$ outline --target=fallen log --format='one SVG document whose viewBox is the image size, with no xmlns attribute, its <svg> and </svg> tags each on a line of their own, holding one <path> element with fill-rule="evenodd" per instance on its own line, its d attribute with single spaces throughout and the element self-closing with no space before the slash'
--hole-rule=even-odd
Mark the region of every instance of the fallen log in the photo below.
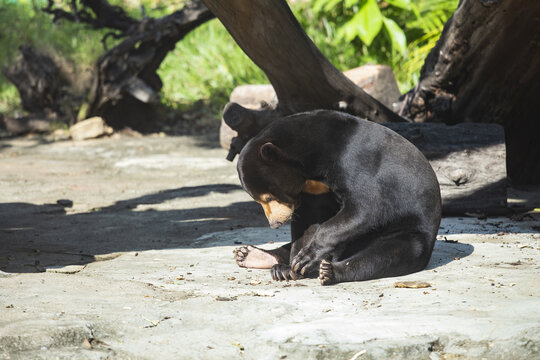
<svg viewBox="0 0 540 360">
<path fill-rule="evenodd" d="M 43 118 L 51 118 L 63 120 L 68 123 L 72 120 L 75 111 L 71 105 L 81 100 L 72 87 L 71 81 L 51 55 L 40 51 L 29 45 L 22 45 L 20 48 L 20 55 L 17 59 L 14 64 L 2 68 L 2 72 L 9 81 L 14 84 L 18 91 L 20 96 L 22 108 L 30 113 L 34 117 Z M 24 124 L 29 123 L 25 118 L 19 121 Z M 26 126 L 20 125 L 21 128 Z"/>
<path fill-rule="evenodd" d="M 275 112 L 271 111 L 278 106 L 278 97 L 272 85 L 268 84 L 242 85 L 235 88 L 230 96 L 229 105 L 223 117 L 220 129 L 220 140 L 221 146 L 229 151 L 227 159 L 232 160 L 249 138 L 257 133 L 260 129 L 266 125 L 265 121 L 270 120 Z M 365 65 L 342 72 L 344 76 L 362 90 L 388 108 L 392 108 L 398 101 L 400 94 L 396 79 L 391 68 L 384 65 Z M 227 123 L 234 123 L 234 130 Z M 242 130 L 238 133 L 238 128 Z"/>
<path fill-rule="evenodd" d="M 454 215 L 467 213 L 488 214 L 499 214 L 507 212 L 507 193 L 506 150 L 503 126 L 495 124 L 463 123 L 451 126 L 439 123 L 416 123 L 408 124 L 388 123 L 383 125 L 389 127 L 410 141 L 421 150 L 429 161 L 437 176 L 440 185 L 443 204 L 443 214 L 448 215 Z"/>
<path fill-rule="evenodd" d="M 240 47 L 265 73 L 276 92 L 277 104 L 260 111 L 245 109 L 241 105 L 233 103 L 226 107 L 223 114 L 224 121 L 239 134 L 231 144 L 228 159 L 233 159 L 239 152 L 248 140 L 274 119 L 290 114 L 318 109 L 334 109 L 345 107 L 347 111 L 376 122 L 403 122 L 407 121 L 357 86 L 332 64 L 317 48 L 302 29 L 285 0 L 268 1 L 260 0 L 202 0 L 208 8 L 224 25 Z"/>
<path fill-rule="evenodd" d="M 384 125 L 399 133 L 420 149 L 429 161 L 436 173 L 440 185 L 443 204 L 443 214 L 454 215 L 467 213 L 490 214 L 507 213 L 506 151 L 503 126 L 492 124 L 464 123 L 451 126 L 440 123 L 384 123 Z M 231 95 L 231 101 L 240 104 L 239 113 L 245 109 L 249 111 L 260 111 L 276 102 L 275 93 L 270 85 L 244 85 L 236 88 Z M 226 125 L 222 123 L 220 138 L 223 147 L 227 149 L 229 145 L 234 146 L 230 139 L 238 135 Z"/>
<path fill-rule="evenodd" d="M 439 40 L 427 57 L 421 71 L 418 85 L 406 95 L 402 114 L 417 122 L 443 122 L 450 125 L 461 122 L 494 123 L 503 125 L 506 139 L 508 175 L 513 184 L 540 184 L 540 153 L 538 103 L 540 94 L 540 0 L 497 1 L 493 0 L 461 0 L 455 12 L 446 24 Z"/>
</svg>

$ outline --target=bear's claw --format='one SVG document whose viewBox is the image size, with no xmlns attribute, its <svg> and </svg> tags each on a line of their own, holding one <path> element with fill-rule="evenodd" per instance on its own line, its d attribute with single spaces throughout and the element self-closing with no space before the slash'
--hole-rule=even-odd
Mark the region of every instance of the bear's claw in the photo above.
<svg viewBox="0 0 540 360">
<path fill-rule="evenodd" d="M 281 264 L 276 264 L 272 266 L 271 271 L 271 275 L 274 281 L 284 281 L 295 280 L 301 277 L 294 273 L 289 265 Z"/>
<path fill-rule="evenodd" d="M 336 281 L 331 262 L 330 262 L 326 260 L 322 260 L 319 267 L 319 279 L 321 283 L 321 285 L 331 285 L 336 283 L 338 281 Z"/>
</svg>

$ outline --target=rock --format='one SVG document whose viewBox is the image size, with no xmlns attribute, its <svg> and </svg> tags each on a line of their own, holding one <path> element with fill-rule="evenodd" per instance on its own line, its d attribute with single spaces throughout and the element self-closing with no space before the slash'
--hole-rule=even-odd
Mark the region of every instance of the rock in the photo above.
<svg viewBox="0 0 540 360">
<path fill-rule="evenodd" d="M 83 270 L 86 266 L 87 265 L 66 265 L 68 266 L 48 267 L 46 268 L 46 272 L 51 273 L 72 274 L 78 273 L 79 272 Z"/>
<path fill-rule="evenodd" d="M 272 85 L 264 84 L 257 85 L 244 85 L 236 87 L 233 91 L 230 96 L 230 102 L 235 102 L 240 104 L 245 107 L 252 109 L 258 109 L 264 106 L 263 105 L 262 102 L 269 104 L 277 104 L 277 98 L 274 90 Z"/>
<path fill-rule="evenodd" d="M 537 359 L 540 342 L 540 288 L 538 284 L 540 214 L 535 213 L 518 223 L 504 216 L 482 221 L 472 218 L 442 218 L 440 234 L 458 243 L 436 241 L 432 258 L 426 270 L 407 276 L 321 287 L 317 279 L 266 283 L 272 280 L 268 270 L 240 269 L 232 257 L 235 241 L 269 250 L 290 241 L 290 227 L 286 225 L 276 230 L 270 229 L 259 205 L 240 189 L 236 169 L 223 159 L 223 149 L 201 148 L 200 136 L 143 137 L 136 139 L 126 137 L 81 143 L 43 142 L 38 138 L 3 139 L 0 160 L 2 195 L 0 211 L 0 359 L 123 359 L 182 358 L 276 359 L 285 354 L 287 359 L 350 359 L 360 351 L 368 351 L 356 360 L 465 358 L 482 359 Z M 87 267 L 76 275 L 36 271 L 36 259 L 45 268 L 88 263 Z M 66 214 L 49 214 L 41 212 L 58 199 L 72 199 L 76 208 Z M 132 166 L 120 169 L 114 163 L 135 157 L 170 165 L 166 167 Z M 425 281 L 433 287 L 421 289 L 394 288 L 395 281 Z M 191 168 L 191 163 L 225 163 L 221 166 Z M 172 318 L 150 328 L 147 319 L 157 322 L 168 316 Z M 92 339 L 92 351 L 81 346 L 85 339 Z M 216 297 L 237 297 L 236 301 L 216 301 Z M 244 356 L 232 343 L 245 345 Z M 248 285 L 254 278 L 263 282 L 256 286 Z M 538 199 L 531 188 L 530 200 Z M 111 346 L 96 344 L 98 338 Z M 182 273 L 186 280 L 174 281 Z"/>
<path fill-rule="evenodd" d="M 238 133 L 227 125 L 222 118 L 220 128 L 220 135 L 219 133 L 220 143 L 221 147 L 227 150 L 229 150 L 232 139 L 237 136 Z"/>
<path fill-rule="evenodd" d="M 50 122 L 46 119 L 41 118 L 33 116 L 27 116 L 15 118 L 8 116 L 2 116 L 2 121 L 7 133 L 12 136 L 16 135 L 20 135 L 28 133 L 35 132 L 41 133 L 50 131 Z"/>
<path fill-rule="evenodd" d="M 242 85 L 235 88 L 230 96 L 230 102 L 234 102 L 250 109 L 259 109 L 265 106 L 277 104 L 277 98 L 272 85 L 266 84 L 259 84 L 257 85 Z M 237 136 L 237 132 L 229 127 L 222 118 L 220 129 L 220 143 L 223 148 L 229 150 L 232 138 Z"/>
<path fill-rule="evenodd" d="M 347 77 L 369 94 L 391 109 L 393 103 L 398 101 L 399 96 L 401 95 L 394 75 L 391 68 L 385 65 L 365 65 L 343 72 Z M 259 109 L 267 105 L 273 106 L 277 104 L 277 98 L 272 85 L 264 84 L 258 85 L 242 85 L 235 88 L 230 96 L 230 102 L 234 102 L 250 109 Z M 230 128 L 222 119 L 220 129 L 220 143 L 223 148 L 229 150 L 232 138 L 236 136 L 237 132 Z"/>
<path fill-rule="evenodd" d="M 344 74 L 357 85 L 373 97 L 378 100 L 386 106 L 391 109 L 393 103 L 398 101 L 399 96 L 401 95 L 395 77 L 391 68 L 385 65 L 366 65 L 345 71 Z"/>
<path fill-rule="evenodd" d="M 73 207 L 73 201 L 68 199 L 58 199 L 56 203 L 61 206 L 64 207 Z"/>
<path fill-rule="evenodd" d="M 109 135 L 113 133 L 113 129 L 107 125 L 104 120 L 100 117 L 92 117 L 77 123 L 69 128 L 69 132 L 72 139 L 77 141 L 81 140 L 85 140 L 95 138 L 106 135 Z"/>
</svg>

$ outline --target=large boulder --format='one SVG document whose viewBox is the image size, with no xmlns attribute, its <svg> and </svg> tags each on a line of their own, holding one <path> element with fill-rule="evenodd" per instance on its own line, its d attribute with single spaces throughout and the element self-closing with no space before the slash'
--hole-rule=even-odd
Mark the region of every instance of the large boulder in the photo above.
<svg viewBox="0 0 540 360">
<path fill-rule="evenodd" d="M 394 102 L 396 102 L 401 94 L 398 87 L 395 77 L 391 68 L 385 65 L 366 65 L 345 71 L 344 74 L 358 86 L 370 95 L 382 103 L 387 107 L 391 109 Z"/>
<path fill-rule="evenodd" d="M 107 135 L 111 135 L 113 133 L 113 129 L 106 124 L 104 120 L 100 117 L 95 116 L 79 122 L 71 126 L 69 130 L 69 133 L 72 139 L 76 141 L 91 139 Z"/>
<path fill-rule="evenodd" d="M 345 75 L 370 95 L 391 109 L 393 103 L 397 101 L 400 94 L 395 77 L 391 68 L 385 65 L 366 65 L 343 72 Z M 230 102 L 234 102 L 250 109 L 259 109 L 268 105 L 275 105 L 278 101 L 272 85 L 266 84 L 260 84 L 258 85 L 242 85 L 235 88 L 230 96 Z M 230 128 L 222 119 L 220 129 L 220 143 L 223 148 L 229 150 L 232 138 L 236 136 L 237 132 Z"/>
<path fill-rule="evenodd" d="M 260 84 L 256 85 L 242 85 L 235 88 L 230 96 L 230 102 L 234 102 L 250 109 L 259 109 L 268 105 L 273 105 L 277 103 L 277 97 L 272 85 L 266 84 Z M 231 141 L 233 137 L 237 136 L 237 132 L 229 127 L 222 119 L 220 129 L 220 143 L 223 148 L 229 150 Z"/>
</svg>

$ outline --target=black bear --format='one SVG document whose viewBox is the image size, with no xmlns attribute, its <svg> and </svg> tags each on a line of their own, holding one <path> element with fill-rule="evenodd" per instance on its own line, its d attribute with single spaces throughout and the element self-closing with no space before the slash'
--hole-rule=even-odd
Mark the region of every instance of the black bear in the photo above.
<svg viewBox="0 0 540 360">
<path fill-rule="evenodd" d="M 403 275 L 422 270 L 429 262 L 441 219 L 441 199 L 438 181 L 428 161 L 416 147 L 395 132 L 381 125 L 340 112 L 321 110 L 294 115 L 274 121 L 246 144 L 239 156 L 237 168 L 242 186 L 262 206 L 272 228 L 277 228 L 291 218 L 291 243 L 270 251 L 262 250 L 250 245 L 235 249 L 237 265 L 253 268 L 270 268 L 273 280 L 288 280 L 303 277 L 318 277 L 323 285 Z"/>
</svg>

